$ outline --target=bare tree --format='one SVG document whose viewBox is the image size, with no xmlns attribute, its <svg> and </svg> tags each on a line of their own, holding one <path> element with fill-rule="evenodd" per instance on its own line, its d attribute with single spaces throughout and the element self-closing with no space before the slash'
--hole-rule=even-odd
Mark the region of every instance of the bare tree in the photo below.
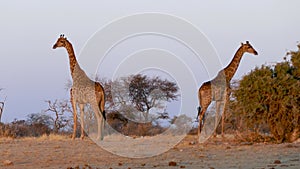
<svg viewBox="0 0 300 169">
<path fill-rule="evenodd" d="M 47 103 L 48 103 L 48 108 L 43 112 L 52 112 L 55 114 L 55 118 L 53 118 L 54 126 L 54 132 L 56 133 L 61 129 L 67 126 L 71 120 L 70 119 L 65 117 L 64 114 L 66 112 L 72 112 L 69 101 L 67 100 L 57 100 L 57 99 L 53 102 L 49 100 L 44 101 Z"/>
<path fill-rule="evenodd" d="M 4 107 L 6 99 L 6 96 L 5 99 L 2 101 L 0 101 L 0 123 L 1 121 L 2 115 L 4 111 Z M 0 91 L 4 89 L 0 88 Z"/>
<path fill-rule="evenodd" d="M 1 101 L 0 104 L 0 123 L 1 121 L 1 120 L 4 109 L 5 102 L 3 101 Z"/>
</svg>

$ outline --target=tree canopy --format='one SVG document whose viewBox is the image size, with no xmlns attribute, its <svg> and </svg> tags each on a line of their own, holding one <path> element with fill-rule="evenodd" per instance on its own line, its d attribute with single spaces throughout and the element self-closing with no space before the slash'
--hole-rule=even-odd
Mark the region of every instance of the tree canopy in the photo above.
<svg viewBox="0 0 300 169">
<path fill-rule="evenodd" d="M 263 124 L 267 124 L 272 135 L 278 142 L 289 141 L 299 137 L 300 121 L 300 73 L 300 46 L 298 45 L 298 51 L 293 51 L 288 53 L 287 57 L 291 57 L 291 61 L 285 60 L 273 66 L 266 66 L 264 65 L 259 68 L 258 67 L 253 70 L 247 75 L 242 78 L 237 89 L 233 92 L 236 99 L 236 104 L 239 110 L 238 114 L 244 117 L 244 120 L 249 127 L 253 129 L 257 128 Z"/>
<path fill-rule="evenodd" d="M 163 103 L 168 102 L 178 99 L 179 95 L 178 93 L 179 89 L 177 86 L 177 84 L 166 79 L 162 80 L 159 76 L 150 77 L 146 75 L 138 74 L 133 76 L 123 77 L 119 78 L 114 81 L 110 81 L 103 83 L 106 94 L 106 104 L 112 111 L 116 111 L 121 112 L 127 117 L 135 118 L 137 116 L 141 118 L 138 114 L 142 116 L 142 120 L 149 121 L 148 117 L 151 110 L 155 111 L 155 109 L 163 109 L 165 105 Z M 158 115 L 166 112 L 157 112 Z"/>
<path fill-rule="evenodd" d="M 138 74 L 133 76 L 130 81 L 129 88 L 129 92 L 130 100 L 135 106 L 135 108 L 142 112 L 150 113 L 149 112 L 150 109 L 156 106 L 160 106 L 160 101 L 167 101 L 176 100 L 178 96 L 177 91 L 178 93 L 178 88 L 176 84 L 176 83 L 168 81 L 169 80 L 162 80 L 158 77 L 157 76 L 152 78 L 150 78 L 145 75 Z"/>
</svg>

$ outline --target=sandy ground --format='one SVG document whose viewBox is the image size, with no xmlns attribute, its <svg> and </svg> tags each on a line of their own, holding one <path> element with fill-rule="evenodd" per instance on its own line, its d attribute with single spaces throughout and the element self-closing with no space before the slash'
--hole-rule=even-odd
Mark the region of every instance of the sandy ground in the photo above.
<svg viewBox="0 0 300 169">
<path fill-rule="evenodd" d="M 222 168 L 226 169 L 233 168 L 256 168 L 260 169 L 283 168 L 289 168 L 300 169 L 300 141 L 292 143 L 276 144 L 267 144 L 261 143 L 257 144 L 243 143 L 238 143 L 230 139 L 223 140 L 220 138 L 214 138 L 203 144 L 195 143 L 197 139 L 196 136 L 186 136 L 180 143 L 166 152 L 155 156 L 143 158 L 132 158 L 122 157 L 102 149 L 102 148 L 89 139 L 82 140 L 78 139 L 73 141 L 67 138 L 38 138 L 12 139 L 4 138 L 0 139 L 0 168 L 6 168 L 10 169 L 17 168 L 86 168 L 115 169 L 156 168 L 154 169 L 163 168 L 186 168 L 190 169 L 199 168 L 217 169 Z M 124 149 L 129 150 L 136 148 L 124 144 Z M 154 144 L 151 144 L 152 148 L 160 145 L 159 141 Z M 173 136 L 162 136 L 164 141 Z M 119 144 L 123 144 L 122 140 Z M 105 139 L 112 139 L 113 137 Z"/>
</svg>

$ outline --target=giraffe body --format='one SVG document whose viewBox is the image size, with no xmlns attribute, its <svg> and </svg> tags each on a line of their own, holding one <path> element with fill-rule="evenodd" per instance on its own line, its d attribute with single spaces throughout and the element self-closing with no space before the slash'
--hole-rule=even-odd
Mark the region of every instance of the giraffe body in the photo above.
<svg viewBox="0 0 300 169">
<path fill-rule="evenodd" d="M 224 109 L 227 105 L 229 100 L 230 93 L 230 82 L 232 78 L 237 70 L 243 54 L 247 52 L 256 55 L 258 54 L 255 49 L 251 46 L 249 42 L 247 40 L 246 45 L 242 43 L 240 48 L 237 51 L 229 65 L 220 71 L 219 72 L 215 78 L 202 84 L 202 85 L 199 89 L 198 93 L 198 97 L 200 106 L 198 109 L 198 113 L 197 118 L 199 117 L 198 135 L 200 135 L 202 127 L 203 127 L 205 119 L 204 118 L 205 113 L 207 110 L 212 101 L 216 101 L 215 130 L 216 130 L 218 124 L 218 112 L 220 111 L 220 107 L 221 101 L 225 100 Z M 224 115 L 225 111 L 222 115 L 222 136 L 224 136 Z M 215 132 L 214 130 L 215 134 L 216 136 L 216 131 Z"/>
<path fill-rule="evenodd" d="M 69 57 L 71 75 L 73 80 L 72 88 L 71 88 L 70 92 L 72 107 L 73 111 L 74 125 L 72 138 L 75 139 L 76 135 L 77 121 L 77 105 L 80 109 L 81 129 L 81 138 L 84 139 L 84 107 L 86 104 L 90 104 L 97 119 L 98 127 L 98 134 L 97 139 L 103 140 L 103 134 L 105 115 L 104 104 L 105 106 L 105 97 L 104 90 L 100 83 L 94 81 L 89 78 L 86 74 L 80 67 L 78 63 L 71 43 L 62 35 L 58 39 L 56 43 L 54 44 L 53 49 L 55 49 L 59 47 L 63 47 L 67 50 Z"/>
</svg>

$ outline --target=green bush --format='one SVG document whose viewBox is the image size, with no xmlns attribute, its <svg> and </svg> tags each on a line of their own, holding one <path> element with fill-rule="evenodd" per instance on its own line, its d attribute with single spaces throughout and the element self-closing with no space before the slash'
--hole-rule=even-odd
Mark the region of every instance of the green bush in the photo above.
<svg viewBox="0 0 300 169">
<path fill-rule="evenodd" d="M 265 124 L 267 124 L 272 135 L 277 142 L 292 141 L 299 138 L 300 128 L 300 73 L 300 45 L 297 52 L 291 52 L 287 55 L 291 56 L 291 61 L 284 61 L 273 66 L 263 66 L 259 68 L 256 68 L 247 75 L 242 78 L 237 89 L 233 93 L 235 98 L 234 105 L 235 110 L 237 110 L 236 115 L 243 119 L 245 125 L 252 130 L 257 131 Z"/>
</svg>

